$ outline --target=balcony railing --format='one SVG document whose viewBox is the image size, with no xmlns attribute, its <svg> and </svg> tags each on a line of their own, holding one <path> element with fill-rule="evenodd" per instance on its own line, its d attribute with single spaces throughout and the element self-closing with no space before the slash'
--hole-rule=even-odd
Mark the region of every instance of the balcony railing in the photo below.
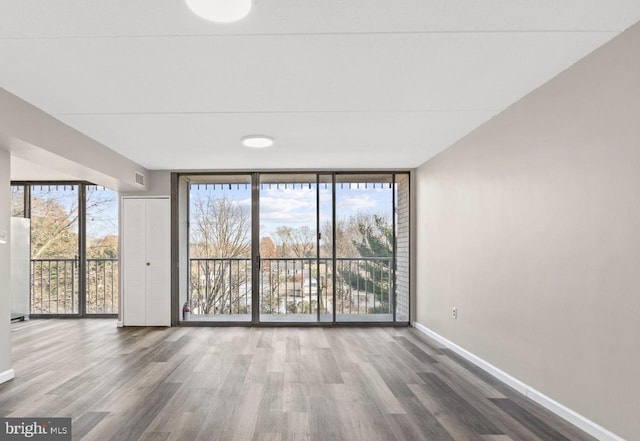
<svg viewBox="0 0 640 441">
<path fill-rule="evenodd" d="M 87 258 L 86 310 L 86 314 L 118 314 L 119 288 L 119 263 L 118 259 L 112 258 Z"/>
<path fill-rule="evenodd" d="M 318 314 L 332 314 L 334 309 L 333 300 L 333 258 L 262 258 L 259 272 L 260 310 L 261 314 Z M 252 270 L 251 258 L 191 258 L 190 263 L 190 305 L 193 315 L 251 314 Z M 392 257 L 371 257 L 367 258 L 336 258 L 336 277 L 336 314 L 393 314 Z"/>
<path fill-rule="evenodd" d="M 79 313 L 79 275 L 77 259 L 31 259 L 31 314 L 73 315 Z M 86 296 L 86 314 L 118 314 L 119 289 L 118 280 L 118 259 L 103 258 L 101 259 L 87 259 Z"/>
<path fill-rule="evenodd" d="M 190 263 L 190 301 L 193 315 L 236 314 L 250 314 L 251 296 L 251 259 L 245 258 L 191 258 Z"/>
</svg>

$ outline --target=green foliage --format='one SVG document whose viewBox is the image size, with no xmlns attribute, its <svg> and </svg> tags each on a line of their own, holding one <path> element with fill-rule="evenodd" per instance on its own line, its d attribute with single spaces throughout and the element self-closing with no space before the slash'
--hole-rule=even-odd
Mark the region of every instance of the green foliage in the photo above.
<svg viewBox="0 0 640 441">
<path fill-rule="evenodd" d="M 361 216 L 357 221 L 357 237 L 352 238 L 352 242 L 362 260 L 358 260 L 357 270 L 349 268 L 348 272 L 342 271 L 338 273 L 342 278 L 352 289 L 363 290 L 368 293 L 373 293 L 374 304 L 369 306 L 367 313 L 390 313 L 390 295 L 391 265 L 393 254 L 393 228 L 389 219 L 376 214 Z"/>
<path fill-rule="evenodd" d="M 358 222 L 358 230 L 360 237 L 352 240 L 361 257 L 393 257 L 393 229 L 391 224 L 387 219 L 382 216 L 373 214 L 371 217 L 366 217 Z"/>
</svg>

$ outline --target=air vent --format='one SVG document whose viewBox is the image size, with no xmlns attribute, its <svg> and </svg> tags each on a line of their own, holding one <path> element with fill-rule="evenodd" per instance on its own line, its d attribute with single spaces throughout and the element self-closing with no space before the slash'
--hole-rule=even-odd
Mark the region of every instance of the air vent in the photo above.
<svg viewBox="0 0 640 441">
<path fill-rule="evenodd" d="M 136 184 L 144 187 L 145 185 L 145 176 L 141 173 L 136 171 L 134 172 L 134 176 L 135 182 Z"/>
</svg>

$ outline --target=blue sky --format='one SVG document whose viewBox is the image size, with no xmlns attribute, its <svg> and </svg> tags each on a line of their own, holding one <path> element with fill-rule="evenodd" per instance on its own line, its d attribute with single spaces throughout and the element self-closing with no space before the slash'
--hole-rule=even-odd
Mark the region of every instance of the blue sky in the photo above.
<svg viewBox="0 0 640 441">
<path fill-rule="evenodd" d="M 274 184 L 268 185 L 263 183 L 260 195 L 260 213 L 261 237 L 273 234 L 278 226 L 285 225 L 295 228 L 306 225 L 315 232 L 316 226 L 316 184 L 306 184 L 286 185 L 280 184 L 279 188 Z M 364 213 L 391 214 L 392 206 L 392 191 L 387 184 L 368 185 L 360 184 L 360 189 L 355 185 L 337 184 L 336 193 L 337 219 L 348 218 L 358 213 Z M 250 187 L 242 184 L 238 187 L 234 184 L 230 190 L 227 186 L 216 185 L 215 190 L 211 184 L 206 190 L 204 185 L 192 187 L 192 197 L 209 193 L 221 198 L 226 197 L 237 202 L 242 206 L 251 207 L 251 194 Z M 331 185 L 320 184 L 320 217 L 321 223 L 331 220 Z"/>
</svg>

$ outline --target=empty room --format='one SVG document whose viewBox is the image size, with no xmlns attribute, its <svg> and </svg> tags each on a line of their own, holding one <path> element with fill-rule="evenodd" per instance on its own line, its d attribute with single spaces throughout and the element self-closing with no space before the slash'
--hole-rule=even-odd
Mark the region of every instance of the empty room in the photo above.
<svg viewBox="0 0 640 441">
<path fill-rule="evenodd" d="M 0 440 L 167 441 L 468 441 L 640 441 L 640 3 L 636 0 L 493 1 L 449 0 L 192 0 L 86 1 L 0 0 Z"/>
</svg>

